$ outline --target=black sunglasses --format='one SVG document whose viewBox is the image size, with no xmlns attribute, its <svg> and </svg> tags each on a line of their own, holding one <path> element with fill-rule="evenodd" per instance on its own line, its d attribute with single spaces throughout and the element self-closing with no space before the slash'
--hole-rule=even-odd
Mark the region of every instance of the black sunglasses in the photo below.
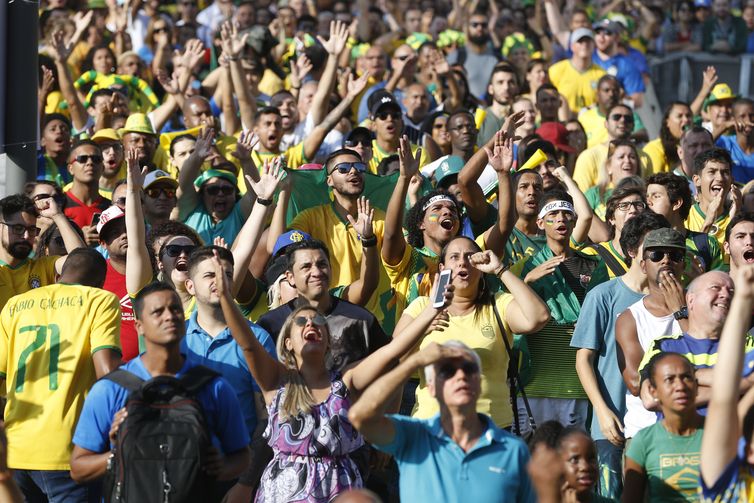
<svg viewBox="0 0 754 503">
<path fill-rule="evenodd" d="M 169 199 L 173 199 L 176 195 L 176 190 L 171 188 L 167 188 L 153 187 L 145 189 L 145 192 L 148 197 L 156 199 L 161 195 L 159 194 L 164 194 Z"/>
<path fill-rule="evenodd" d="M 213 185 L 205 188 L 206 193 L 211 196 L 216 196 L 219 194 L 226 196 L 234 194 L 235 191 L 235 187 L 228 185 L 221 186 Z"/>
<path fill-rule="evenodd" d="M 99 163 L 103 161 L 103 156 L 96 154 L 89 155 L 81 154 L 82 155 L 77 155 L 75 159 L 77 163 L 84 164 L 90 159 L 94 164 Z"/>
<path fill-rule="evenodd" d="M 345 140 L 344 142 L 344 146 L 348 148 L 352 148 L 358 146 L 356 145 L 361 145 L 364 147 L 371 147 L 371 139 L 363 138 L 362 139 L 352 140 Z"/>
<path fill-rule="evenodd" d="M 614 121 L 618 121 L 622 119 L 626 121 L 627 122 L 634 122 L 634 120 L 633 115 L 629 114 L 611 114 L 610 118 Z"/>
<path fill-rule="evenodd" d="M 334 166 L 330 173 L 331 174 L 337 171 L 342 174 L 348 174 L 354 168 L 358 173 L 362 173 L 366 172 L 366 164 L 362 162 L 343 162 Z"/>
<path fill-rule="evenodd" d="M 296 316 L 293 320 L 296 325 L 300 327 L 304 327 L 310 320 L 314 325 L 321 326 L 326 326 L 326 319 L 320 314 L 316 314 L 310 317 L 304 316 Z"/>
<path fill-rule="evenodd" d="M 443 379 L 448 379 L 454 376 L 459 368 L 463 370 L 464 374 L 468 376 L 473 375 L 479 372 L 479 366 L 474 362 L 470 361 L 466 361 L 460 365 L 452 363 L 446 363 L 439 367 L 438 371 L 438 375 Z"/>
<path fill-rule="evenodd" d="M 398 120 L 402 119 L 402 113 L 399 111 L 392 111 L 388 112 L 380 112 L 374 116 L 378 119 L 383 120 L 383 121 L 388 119 L 388 117 L 392 118 L 394 120 Z"/>
<path fill-rule="evenodd" d="M 653 249 L 645 252 L 645 258 L 646 258 L 655 263 L 661 262 L 666 255 L 672 262 L 679 263 L 683 261 L 685 257 L 685 251 L 677 249 L 669 250 Z"/>
<path fill-rule="evenodd" d="M 178 257 L 184 252 L 187 256 L 198 247 L 195 245 L 181 245 L 171 244 L 169 245 L 165 245 L 164 249 L 164 253 L 173 258 Z"/>
</svg>

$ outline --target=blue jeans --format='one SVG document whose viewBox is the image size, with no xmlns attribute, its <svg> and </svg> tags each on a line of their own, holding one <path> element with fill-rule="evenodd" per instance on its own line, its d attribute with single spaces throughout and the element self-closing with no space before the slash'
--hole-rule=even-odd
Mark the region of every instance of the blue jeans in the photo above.
<svg viewBox="0 0 754 503">
<path fill-rule="evenodd" d="M 76 484 L 70 476 L 70 472 L 66 470 L 18 470 L 14 471 L 14 478 L 25 498 L 27 503 L 99 503 L 101 496 L 101 483 L 95 483 L 83 485 Z"/>
<path fill-rule="evenodd" d="M 599 479 L 597 492 L 600 496 L 620 500 L 623 488 L 622 475 L 622 464 L 623 448 L 615 446 L 607 440 L 596 440 L 597 457 L 599 470 Z"/>
</svg>

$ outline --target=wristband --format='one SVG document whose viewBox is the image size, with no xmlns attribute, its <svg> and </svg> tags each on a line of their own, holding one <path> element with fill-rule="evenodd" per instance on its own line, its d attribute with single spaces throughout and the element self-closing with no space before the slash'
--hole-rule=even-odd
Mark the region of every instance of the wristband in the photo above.
<svg viewBox="0 0 754 503">
<path fill-rule="evenodd" d="M 273 199 L 265 199 L 257 197 L 257 203 L 263 206 L 269 206 L 273 203 Z"/>
<path fill-rule="evenodd" d="M 368 238 L 361 238 L 361 242 L 362 246 L 366 248 L 376 246 L 377 242 L 377 238 L 374 234 L 372 237 Z"/>
<path fill-rule="evenodd" d="M 500 277 L 502 274 L 508 270 L 508 267 L 504 265 L 500 265 L 502 266 L 496 271 L 495 270 L 495 275 L 496 277 Z"/>
</svg>

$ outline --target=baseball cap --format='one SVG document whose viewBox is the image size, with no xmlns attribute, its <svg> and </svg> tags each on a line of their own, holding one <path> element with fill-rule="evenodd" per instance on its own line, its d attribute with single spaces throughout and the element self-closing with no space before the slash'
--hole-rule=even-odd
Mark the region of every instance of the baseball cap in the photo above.
<svg viewBox="0 0 754 503">
<path fill-rule="evenodd" d="M 611 33 L 615 34 L 620 32 L 620 26 L 615 22 L 609 19 L 605 18 L 594 23 L 592 27 L 593 31 L 601 30 L 605 30 Z"/>
<path fill-rule="evenodd" d="M 382 107 L 392 106 L 400 111 L 400 105 L 393 95 L 389 92 L 383 89 L 379 89 L 370 95 L 367 101 L 369 112 L 371 116 L 375 116 Z"/>
<path fill-rule="evenodd" d="M 279 236 L 276 241 L 273 249 L 272 256 L 274 257 L 291 245 L 306 240 L 312 240 L 312 237 L 307 233 L 297 230 L 292 230 L 284 233 Z"/>
<path fill-rule="evenodd" d="M 562 123 L 550 121 L 552 122 L 543 122 L 535 132 L 543 139 L 551 143 L 559 150 L 569 153 L 575 152 L 575 149 L 569 145 L 567 139 L 568 131 Z"/>
<path fill-rule="evenodd" d="M 453 183 L 453 181 L 457 180 L 457 175 L 462 169 L 465 163 L 463 159 L 459 156 L 449 155 L 442 161 L 434 173 L 437 187 L 441 187 L 446 188 Z"/>
<path fill-rule="evenodd" d="M 106 142 L 113 141 L 119 142 L 121 140 L 120 136 L 116 130 L 111 128 L 106 128 L 98 130 L 91 138 L 95 143 L 102 143 Z"/>
<path fill-rule="evenodd" d="M 710 105 L 714 104 L 719 101 L 736 99 L 738 96 L 733 93 L 729 85 L 724 83 L 721 83 L 714 86 L 710 94 L 705 100 L 703 104 L 703 109 L 706 110 Z"/>
<path fill-rule="evenodd" d="M 122 218 L 125 216 L 124 212 L 117 206 L 114 205 L 109 207 L 101 213 L 99 221 L 96 227 L 97 234 L 101 234 L 103 228 L 110 222 L 117 219 Z"/>
<path fill-rule="evenodd" d="M 196 188 L 201 188 L 203 184 L 209 180 L 209 179 L 217 177 L 222 178 L 228 181 L 235 186 L 237 185 L 237 180 L 236 176 L 232 173 L 226 170 L 220 169 L 208 169 L 196 178 L 193 183 Z"/>
<path fill-rule="evenodd" d="M 676 249 L 686 250 L 685 238 L 681 233 L 671 228 L 661 228 L 650 231 L 646 234 L 643 245 L 644 249 L 659 247 L 666 248 L 678 248 Z"/>
<path fill-rule="evenodd" d="M 361 139 L 368 139 L 371 145 L 371 141 L 374 137 L 372 131 L 365 127 L 360 126 L 351 130 L 349 134 L 345 138 L 343 144 L 344 148 L 349 148 L 348 142 L 353 146 L 351 142 L 357 142 Z"/>
<path fill-rule="evenodd" d="M 594 40 L 594 34 L 591 29 L 585 28 L 578 28 L 571 33 L 570 44 L 574 43 L 585 37 L 589 38 Z"/>
<path fill-rule="evenodd" d="M 156 182 L 163 181 L 175 187 L 178 187 L 178 182 L 166 172 L 161 170 L 156 170 L 146 174 L 144 179 L 143 188 L 146 189 Z"/>
</svg>

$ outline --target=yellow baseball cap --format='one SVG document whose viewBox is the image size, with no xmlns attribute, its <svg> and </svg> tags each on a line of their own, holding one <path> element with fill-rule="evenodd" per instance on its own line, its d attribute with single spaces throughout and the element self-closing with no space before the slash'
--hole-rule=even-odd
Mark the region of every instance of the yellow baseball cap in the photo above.
<svg viewBox="0 0 754 503">
<path fill-rule="evenodd" d="M 733 93 L 729 85 L 723 83 L 715 85 L 710 94 L 705 100 L 703 106 L 704 111 L 711 105 L 717 102 L 725 100 L 732 100 L 739 97 Z"/>
<path fill-rule="evenodd" d="M 117 131 L 121 136 L 127 133 L 139 133 L 157 136 L 150 121 L 146 114 L 142 113 L 135 113 L 128 116 L 125 126 Z"/>
<path fill-rule="evenodd" d="M 91 138 L 95 143 L 102 143 L 110 141 L 114 141 L 118 142 L 121 140 L 120 136 L 116 130 L 111 128 L 106 128 L 98 130 Z"/>
</svg>

